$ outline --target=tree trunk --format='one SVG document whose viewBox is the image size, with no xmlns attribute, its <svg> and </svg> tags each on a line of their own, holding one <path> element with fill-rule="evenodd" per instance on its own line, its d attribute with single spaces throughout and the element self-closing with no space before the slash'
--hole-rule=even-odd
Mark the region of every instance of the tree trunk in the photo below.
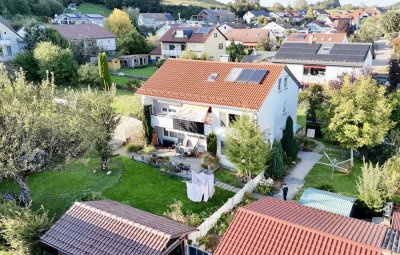
<svg viewBox="0 0 400 255">
<path fill-rule="evenodd" d="M 14 179 L 20 187 L 21 191 L 21 201 L 22 205 L 26 206 L 27 207 L 31 205 L 32 200 L 31 198 L 29 189 L 25 182 L 19 175 L 15 175 Z"/>
<path fill-rule="evenodd" d="M 353 153 L 354 153 L 353 149 L 351 149 L 350 154 L 350 164 L 353 169 L 354 166 L 354 158 Z"/>
<path fill-rule="evenodd" d="M 101 170 L 103 171 L 107 171 L 108 167 L 108 159 L 104 158 L 102 158 L 101 161 Z"/>
</svg>

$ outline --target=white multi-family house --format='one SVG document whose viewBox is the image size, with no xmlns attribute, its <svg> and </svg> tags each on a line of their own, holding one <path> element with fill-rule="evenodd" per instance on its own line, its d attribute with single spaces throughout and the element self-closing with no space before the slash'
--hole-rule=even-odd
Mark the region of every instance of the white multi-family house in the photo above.
<svg viewBox="0 0 400 255">
<path fill-rule="evenodd" d="M 287 42 L 283 44 L 272 59 L 271 62 L 276 63 L 286 64 L 298 81 L 305 85 L 321 84 L 320 85 L 328 84 L 330 81 L 335 80 L 341 75 L 345 73 L 353 73 L 357 75 L 361 74 L 365 69 L 368 69 L 372 67 L 373 52 L 372 44 L 364 43 L 344 43 L 322 42 L 314 42 L 310 40 L 310 42 Z"/>
<path fill-rule="evenodd" d="M 170 24 L 174 23 L 175 19 L 170 13 L 140 13 L 138 17 L 138 25 L 151 28 L 156 29 L 163 27 L 166 24 Z"/>
<path fill-rule="evenodd" d="M 262 16 L 269 20 L 271 19 L 270 13 L 264 10 L 252 10 L 254 11 L 249 11 L 244 14 L 243 19 L 247 24 L 256 23 L 257 23 L 257 19 Z"/>
<path fill-rule="evenodd" d="M 169 30 L 160 38 L 162 58 L 180 58 L 187 50 L 195 54 L 199 57 L 206 55 L 209 60 L 214 60 L 219 61 L 222 54 L 224 54 L 226 50 L 226 38 L 216 27 L 184 27 L 181 26 L 177 27 L 173 27 Z"/>
<path fill-rule="evenodd" d="M 48 26 L 58 31 L 60 34 L 62 36 L 72 43 L 83 41 L 85 49 L 91 46 L 96 46 L 100 50 L 111 52 L 116 51 L 116 35 L 102 27 L 98 25 L 92 24 L 76 24 L 74 25 L 50 25 Z"/>
<path fill-rule="evenodd" d="M 275 35 L 281 38 L 285 37 L 291 32 L 293 32 L 297 30 L 295 27 L 288 23 L 281 21 L 274 21 L 267 24 L 267 25 L 262 28 L 267 29 L 268 29 L 272 31 Z"/>
<path fill-rule="evenodd" d="M 57 24 L 62 24 L 66 25 L 71 24 L 94 24 L 98 25 L 102 27 L 103 26 L 105 17 L 103 15 L 99 14 L 91 14 L 71 13 L 64 13 L 55 17 L 52 21 L 52 23 Z"/>
<path fill-rule="evenodd" d="M 232 166 L 225 154 L 225 146 L 224 142 L 227 137 L 231 123 L 239 116 L 248 115 L 257 123 L 260 129 L 267 132 L 267 139 L 271 142 L 281 139 L 285 125 L 286 119 L 290 116 L 293 120 L 296 128 L 296 121 L 299 85 L 296 79 L 285 65 L 264 63 L 264 64 L 207 61 L 175 59 L 169 59 L 163 65 L 151 78 L 144 83 L 137 93 L 142 96 L 142 105 L 151 105 L 152 110 L 151 117 L 151 124 L 160 145 L 173 143 L 178 144 L 180 139 L 190 141 L 191 146 L 199 145 L 206 149 L 206 136 L 212 132 L 217 135 L 217 153 L 223 165 Z"/>
<path fill-rule="evenodd" d="M 0 16 L 0 62 L 5 61 L 11 60 L 24 48 L 25 44 L 23 38 L 17 34 L 17 33 L 11 26 L 9 22 Z"/>
</svg>

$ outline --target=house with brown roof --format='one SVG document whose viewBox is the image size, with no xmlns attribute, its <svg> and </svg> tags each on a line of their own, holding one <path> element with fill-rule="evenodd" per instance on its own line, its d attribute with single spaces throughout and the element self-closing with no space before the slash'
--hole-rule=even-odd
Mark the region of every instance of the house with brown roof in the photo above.
<svg viewBox="0 0 400 255">
<path fill-rule="evenodd" d="M 269 40 L 273 43 L 277 42 L 276 41 L 276 37 L 272 31 L 267 29 L 257 28 L 254 28 L 250 29 L 234 29 L 228 30 L 225 34 L 225 35 L 227 39 L 227 43 L 226 44 L 228 48 L 231 43 L 241 44 L 246 48 L 254 49 L 262 40 Z"/>
<path fill-rule="evenodd" d="M 249 28 L 247 24 L 235 22 L 230 22 L 232 23 L 225 23 L 219 26 L 218 28 L 224 35 L 228 30 L 233 29 L 244 29 Z"/>
<path fill-rule="evenodd" d="M 180 58 L 187 50 L 195 54 L 199 57 L 203 55 L 207 56 L 209 60 L 214 60 L 219 61 L 221 55 L 225 53 L 226 45 L 226 37 L 215 27 L 202 27 L 181 26 L 177 27 L 172 27 L 160 38 L 162 58 L 164 59 L 171 58 Z"/>
<path fill-rule="evenodd" d="M 288 36 L 288 37 L 286 41 L 289 42 L 299 42 L 320 43 L 327 42 L 338 43 L 347 43 L 348 41 L 347 35 L 344 33 L 334 33 L 330 34 L 320 33 L 293 33 Z"/>
<path fill-rule="evenodd" d="M 102 50 L 107 51 L 116 51 L 116 35 L 104 28 L 98 25 L 94 24 L 72 24 L 70 25 L 49 25 L 50 28 L 57 30 L 60 34 L 62 36 L 70 42 L 75 43 L 82 41 L 84 44 L 85 48 L 93 45 Z"/>
<path fill-rule="evenodd" d="M 214 255 L 290 255 L 325 255 L 329 254 L 342 255 L 378 255 L 399 254 L 399 232 L 389 229 L 382 225 L 375 224 L 361 220 L 343 216 L 290 202 L 269 197 L 257 201 L 238 210 L 214 253 Z"/>
<path fill-rule="evenodd" d="M 145 255 L 185 255 L 188 234 L 195 231 L 193 228 L 176 222 L 172 220 L 143 211 L 114 201 L 106 200 L 101 201 L 75 202 L 71 207 L 39 240 L 45 245 L 45 254 L 64 255 L 78 255 L 82 254 L 91 255 L 120 255 L 124 254 Z"/>
<path fill-rule="evenodd" d="M 257 64 L 251 63 L 224 62 L 174 59 L 168 59 L 156 73 L 145 82 L 137 92 L 142 98 L 142 104 L 151 106 L 151 124 L 156 134 L 160 146 L 164 143 L 178 143 L 178 139 L 190 141 L 193 146 L 198 145 L 206 149 L 206 136 L 213 131 L 217 136 L 217 152 L 222 164 L 228 167 L 233 167 L 225 155 L 225 148 L 224 141 L 231 124 L 238 116 L 248 115 L 255 120 L 261 129 L 268 132 L 267 139 L 271 142 L 281 139 L 287 117 L 291 115 L 296 129 L 296 123 L 299 83 L 285 65 L 264 63 Z"/>
</svg>

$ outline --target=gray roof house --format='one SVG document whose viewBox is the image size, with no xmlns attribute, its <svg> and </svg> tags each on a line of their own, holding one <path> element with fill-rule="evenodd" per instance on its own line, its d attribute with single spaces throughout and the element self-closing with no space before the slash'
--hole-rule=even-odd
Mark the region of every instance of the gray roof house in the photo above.
<svg viewBox="0 0 400 255">
<path fill-rule="evenodd" d="M 192 16 L 191 20 L 206 23 L 213 23 L 217 24 L 227 22 L 235 22 L 235 14 L 228 10 L 216 9 L 205 9 L 202 11 L 197 15 Z"/>
<path fill-rule="evenodd" d="M 11 60 L 25 47 L 25 43 L 23 39 L 12 27 L 9 22 L 0 16 L 0 62 L 5 61 Z"/>
<path fill-rule="evenodd" d="M 286 42 L 281 46 L 276 55 L 272 58 L 271 62 L 276 63 L 281 63 L 286 64 L 299 81 L 305 84 L 327 84 L 329 81 L 337 79 L 341 74 L 353 72 L 357 75 L 362 73 L 363 69 L 370 68 L 372 65 L 373 54 L 372 49 L 372 44 L 366 43 L 318 43 L 296 42 Z"/>
<path fill-rule="evenodd" d="M 52 23 L 57 24 L 95 24 L 101 26 L 103 26 L 105 17 L 103 15 L 99 14 L 90 14 L 70 13 L 64 13 L 55 17 L 52 21 Z"/>
<path fill-rule="evenodd" d="M 138 25 L 151 28 L 156 29 L 160 28 L 166 24 L 170 24 L 174 22 L 175 18 L 169 13 L 140 13 L 138 19 Z"/>
<path fill-rule="evenodd" d="M 269 20 L 270 19 L 271 19 L 270 13 L 264 10 L 255 10 L 251 11 L 248 11 L 248 12 L 244 14 L 243 19 L 247 23 L 253 23 L 258 17 L 262 16 Z"/>
</svg>

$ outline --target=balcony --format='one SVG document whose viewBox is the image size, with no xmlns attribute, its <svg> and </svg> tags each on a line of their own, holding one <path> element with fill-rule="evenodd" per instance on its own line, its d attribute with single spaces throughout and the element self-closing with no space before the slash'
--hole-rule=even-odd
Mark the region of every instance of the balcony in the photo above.
<svg viewBox="0 0 400 255">
<path fill-rule="evenodd" d="M 183 53 L 183 51 L 179 50 L 162 50 L 162 55 L 173 56 L 181 56 Z"/>
<path fill-rule="evenodd" d="M 151 118 L 151 124 L 154 128 L 156 126 L 165 128 L 166 129 L 173 129 L 173 119 L 171 116 L 165 115 L 152 115 Z"/>
<path fill-rule="evenodd" d="M 325 84 L 327 83 L 325 75 L 303 75 L 303 77 L 302 82 L 306 84 Z"/>
</svg>

